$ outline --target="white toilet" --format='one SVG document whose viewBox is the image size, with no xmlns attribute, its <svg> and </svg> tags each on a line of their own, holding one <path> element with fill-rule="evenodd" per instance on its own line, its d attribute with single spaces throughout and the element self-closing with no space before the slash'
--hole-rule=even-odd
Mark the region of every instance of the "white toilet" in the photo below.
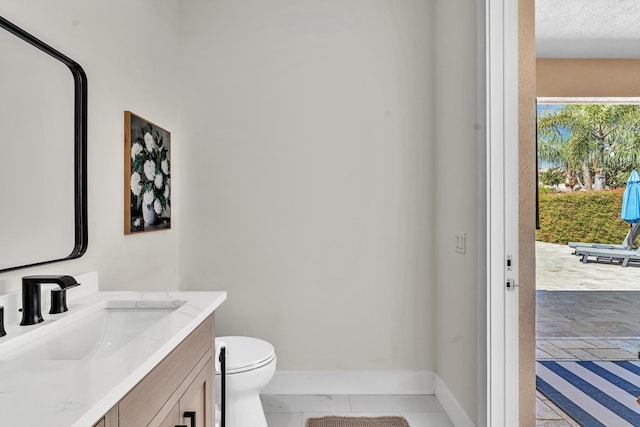
<svg viewBox="0 0 640 427">
<path fill-rule="evenodd" d="M 274 347 L 268 342 L 255 338 L 239 336 L 216 337 L 216 345 L 224 343 L 226 356 L 226 375 L 225 379 L 226 397 L 225 427 L 267 427 L 266 421 L 259 395 L 260 391 L 269 383 L 276 370 L 276 358 Z M 220 372 L 216 371 L 216 400 L 220 403 L 221 389 L 221 383 Z"/>
</svg>

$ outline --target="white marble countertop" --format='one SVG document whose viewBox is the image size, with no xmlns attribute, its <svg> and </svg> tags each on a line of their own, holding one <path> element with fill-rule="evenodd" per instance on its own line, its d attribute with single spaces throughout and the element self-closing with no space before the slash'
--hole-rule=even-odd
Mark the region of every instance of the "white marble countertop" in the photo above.
<svg viewBox="0 0 640 427">
<path fill-rule="evenodd" d="M 43 303 L 44 322 L 31 326 L 19 326 L 17 320 L 16 295 L 0 296 L 0 304 L 8 308 L 7 336 L 0 338 L 0 426 L 14 426 L 83 427 L 92 426 L 202 322 L 218 308 L 226 298 L 226 292 L 97 292 L 97 272 L 94 277 L 77 277 L 82 286 L 69 291 L 68 298 L 69 312 L 59 315 L 48 315 L 48 305 Z M 22 358 L 13 359 L 5 356 L 29 344 L 33 336 L 47 336 L 75 321 L 74 316 L 81 322 L 83 316 L 111 301 L 132 305 L 159 304 L 176 304 L 177 308 L 124 345 L 118 350 L 102 357 L 76 360 L 26 360 Z M 77 290 L 76 297 L 71 296 Z"/>
</svg>

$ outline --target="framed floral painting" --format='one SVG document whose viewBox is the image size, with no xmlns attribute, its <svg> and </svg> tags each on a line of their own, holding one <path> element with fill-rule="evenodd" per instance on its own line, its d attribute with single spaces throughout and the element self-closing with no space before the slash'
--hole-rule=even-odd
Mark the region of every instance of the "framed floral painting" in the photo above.
<svg viewBox="0 0 640 427">
<path fill-rule="evenodd" d="M 127 234 L 171 228 L 171 191 L 170 132 L 141 117 L 126 110 L 124 114 L 125 132 L 125 168 L 124 191 L 125 195 L 124 212 L 124 233 Z"/>
</svg>

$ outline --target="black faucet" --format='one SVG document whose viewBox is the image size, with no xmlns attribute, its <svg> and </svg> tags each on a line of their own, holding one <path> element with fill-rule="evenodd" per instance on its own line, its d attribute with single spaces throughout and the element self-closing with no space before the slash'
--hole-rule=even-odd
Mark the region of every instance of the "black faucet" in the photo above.
<svg viewBox="0 0 640 427">
<path fill-rule="evenodd" d="M 66 302 L 66 290 L 79 285 L 73 276 L 63 275 L 37 275 L 35 276 L 26 276 L 22 278 L 22 319 L 20 325 L 33 325 L 43 321 L 41 310 L 41 289 L 40 285 L 44 283 L 51 283 L 59 285 L 60 289 L 52 291 L 52 299 L 51 314 L 61 313 L 67 311 Z"/>
<path fill-rule="evenodd" d="M 4 306 L 0 306 L 0 337 L 7 335 L 4 327 Z"/>
</svg>

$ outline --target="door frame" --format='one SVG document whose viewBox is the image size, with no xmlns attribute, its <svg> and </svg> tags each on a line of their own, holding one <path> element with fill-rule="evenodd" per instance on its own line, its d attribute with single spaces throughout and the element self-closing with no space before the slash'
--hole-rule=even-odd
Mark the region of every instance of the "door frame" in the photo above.
<svg viewBox="0 0 640 427">
<path fill-rule="evenodd" d="M 519 340 L 518 273 L 518 133 L 518 2 L 506 0 L 485 0 L 486 47 L 485 51 L 486 69 L 487 219 L 487 425 L 493 427 L 510 427 L 519 425 L 519 375 L 518 344 Z M 507 289 L 508 280 L 512 285 Z"/>
</svg>

